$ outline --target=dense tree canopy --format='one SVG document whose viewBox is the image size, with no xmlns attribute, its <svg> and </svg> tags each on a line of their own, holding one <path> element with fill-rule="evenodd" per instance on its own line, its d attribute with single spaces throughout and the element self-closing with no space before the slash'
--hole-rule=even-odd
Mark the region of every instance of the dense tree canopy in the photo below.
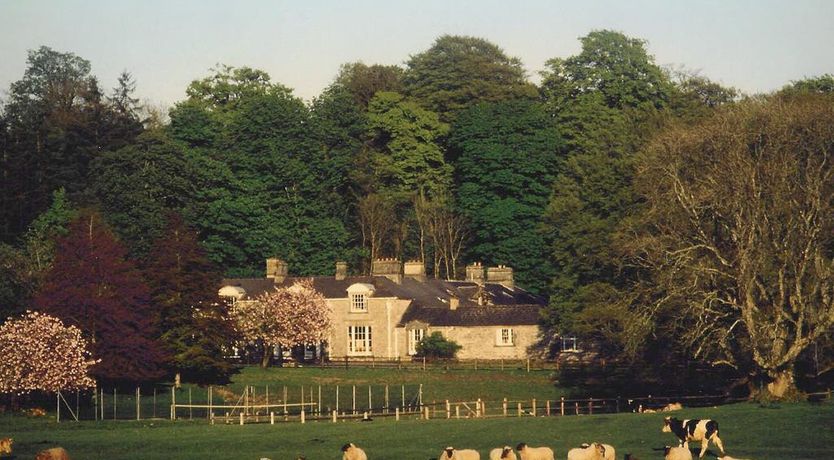
<svg viewBox="0 0 834 460">
<path fill-rule="evenodd" d="M 503 50 L 494 44 L 480 38 L 465 36 L 444 35 L 438 38 L 428 50 L 414 55 L 408 60 L 403 82 L 406 94 L 415 99 L 431 110 L 439 114 L 442 120 L 448 122 L 452 121 L 458 112 L 480 102 L 493 102 L 516 98 L 534 98 L 536 93 L 535 87 L 526 81 L 521 61 L 517 58 L 507 56 Z"/>
</svg>

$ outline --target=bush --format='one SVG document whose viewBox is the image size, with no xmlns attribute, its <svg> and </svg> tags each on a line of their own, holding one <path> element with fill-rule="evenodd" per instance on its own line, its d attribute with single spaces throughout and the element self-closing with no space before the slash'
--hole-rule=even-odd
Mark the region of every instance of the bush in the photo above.
<svg viewBox="0 0 834 460">
<path fill-rule="evenodd" d="M 421 357 L 434 358 L 453 359 L 462 346 L 455 342 L 447 339 L 439 332 L 434 332 L 430 335 L 425 337 L 418 343 L 416 348 L 417 356 Z"/>
</svg>

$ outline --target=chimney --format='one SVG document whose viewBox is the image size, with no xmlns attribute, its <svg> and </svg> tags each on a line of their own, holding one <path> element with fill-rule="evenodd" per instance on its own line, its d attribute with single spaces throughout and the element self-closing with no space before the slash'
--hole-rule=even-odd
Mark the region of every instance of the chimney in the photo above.
<svg viewBox="0 0 834 460">
<path fill-rule="evenodd" d="M 459 304 L 459 300 L 458 298 L 454 296 L 450 296 L 449 300 L 449 304 L 450 310 L 455 310 L 458 308 Z"/>
<path fill-rule="evenodd" d="M 507 267 L 503 265 L 500 265 L 496 267 L 489 267 L 487 270 L 487 282 L 500 284 L 510 289 L 514 289 L 513 270 L 511 267 Z"/>
<path fill-rule="evenodd" d="M 484 269 L 480 262 L 475 262 L 466 266 L 466 281 L 474 282 L 478 284 L 484 284 Z"/>
<path fill-rule="evenodd" d="M 419 281 L 424 282 L 426 281 L 425 265 L 423 261 L 412 260 L 404 263 L 403 269 L 405 278 L 412 278 Z"/>
<path fill-rule="evenodd" d="M 286 279 L 288 272 L 288 267 L 287 263 L 280 259 L 276 258 L 266 259 L 266 278 L 272 278 L 275 284 L 281 284 Z"/>
<path fill-rule="evenodd" d="M 347 276 L 348 267 L 347 262 L 341 261 L 336 262 L 335 279 L 338 280 L 344 280 Z"/>
<path fill-rule="evenodd" d="M 373 259 L 372 263 L 371 276 L 382 276 L 390 279 L 399 285 L 402 281 L 402 274 L 401 265 L 398 259 L 392 258 Z"/>
</svg>

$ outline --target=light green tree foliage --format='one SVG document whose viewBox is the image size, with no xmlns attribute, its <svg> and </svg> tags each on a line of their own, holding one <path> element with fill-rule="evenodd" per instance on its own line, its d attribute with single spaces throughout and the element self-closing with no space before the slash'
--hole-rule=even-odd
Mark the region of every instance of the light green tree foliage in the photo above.
<svg viewBox="0 0 834 460">
<path fill-rule="evenodd" d="M 830 74 L 824 74 L 822 76 L 807 78 L 793 82 L 789 85 L 787 85 L 779 92 L 786 95 L 791 95 L 801 93 L 834 93 L 834 75 Z"/>
<path fill-rule="evenodd" d="M 53 193 L 53 198 L 51 206 L 38 216 L 32 223 L 24 236 L 25 248 L 32 272 L 37 273 L 42 273 L 48 270 L 51 266 L 55 250 L 55 242 L 58 237 L 65 236 L 68 232 L 68 225 L 77 216 L 77 210 L 72 207 L 68 200 L 64 189 L 60 188 Z"/>
<path fill-rule="evenodd" d="M 367 109 L 369 103 L 376 93 L 382 91 L 402 93 L 403 87 L 403 69 L 397 66 L 388 66 L 376 64 L 369 66 L 361 62 L 343 64 L 333 86 L 341 87 L 350 93 L 357 104 L 364 109 Z"/>
<path fill-rule="evenodd" d="M 453 120 L 457 113 L 477 103 L 519 98 L 536 98 L 536 87 L 527 82 L 521 61 L 517 58 L 507 56 L 503 50 L 494 44 L 480 38 L 465 36 L 444 35 L 438 38 L 428 50 L 413 56 L 409 59 L 403 81 L 406 94 L 438 114 L 443 121 L 449 122 Z"/>
<path fill-rule="evenodd" d="M 519 284 L 532 291 L 539 292 L 545 290 L 553 271 L 543 249 L 544 242 L 538 228 L 550 194 L 551 186 L 561 164 L 561 140 L 548 115 L 540 104 L 530 101 L 516 100 L 475 106 L 460 115 L 450 135 L 450 143 L 456 162 L 457 205 L 469 222 L 472 238 L 466 252 L 467 259 L 488 264 L 504 264 L 514 267 Z"/>
<path fill-rule="evenodd" d="M 452 168 L 445 162 L 438 140 L 448 132 L 448 125 L 439 121 L 436 114 L 420 107 L 417 103 L 408 101 L 400 94 L 380 91 L 369 103 L 368 118 L 373 153 L 371 163 L 377 186 L 379 192 L 405 198 L 417 192 L 422 192 L 432 197 L 448 192 L 451 183 Z"/>
</svg>

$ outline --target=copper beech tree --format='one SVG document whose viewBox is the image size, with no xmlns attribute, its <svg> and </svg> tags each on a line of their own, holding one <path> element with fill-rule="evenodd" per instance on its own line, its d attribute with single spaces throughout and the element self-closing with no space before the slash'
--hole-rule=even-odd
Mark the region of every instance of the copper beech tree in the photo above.
<svg viewBox="0 0 834 460">
<path fill-rule="evenodd" d="M 816 345 L 825 341 L 834 328 L 834 99 L 818 95 L 814 97 L 754 99 L 726 109 L 703 124 L 672 129 L 656 139 L 641 162 L 636 183 L 646 206 L 640 222 L 625 232 L 621 243 L 627 254 L 627 265 L 635 268 L 639 278 L 624 297 L 633 327 L 647 335 L 664 333 L 695 358 L 717 365 L 728 365 L 748 374 L 770 397 L 789 397 L 796 389 L 795 364 Z M 825 371 L 825 363 L 820 363 L 819 373 Z"/>
<path fill-rule="evenodd" d="M 65 326 L 59 319 L 37 312 L 29 312 L 17 318 L 11 318 L 0 326 L 0 393 L 25 394 L 37 391 L 50 392 L 91 388 L 96 384 L 90 376 L 90 368 L 95 363 L 88 348 L 88 342 L 83 338 L 80 330 L 73 326 Z"/>
<path fill-rule="evenodd" d="M 238 331 L 245 341 L 254 344 L 260 344 L 263 350 L 262 367 L 269 367 L 272 355 L 271 350 L 276 346 L 283 350 L 297 345 L 318 344 L 326 339 L 332 327 L 332 313 L 322 294 L 313 287 L 312 280 L 300 280 L 288 287 L 280 287 L 265 293 L 250 301 L 238 301 L 232 308 L 232 315 L 236 322 Z"/>
</svg>

